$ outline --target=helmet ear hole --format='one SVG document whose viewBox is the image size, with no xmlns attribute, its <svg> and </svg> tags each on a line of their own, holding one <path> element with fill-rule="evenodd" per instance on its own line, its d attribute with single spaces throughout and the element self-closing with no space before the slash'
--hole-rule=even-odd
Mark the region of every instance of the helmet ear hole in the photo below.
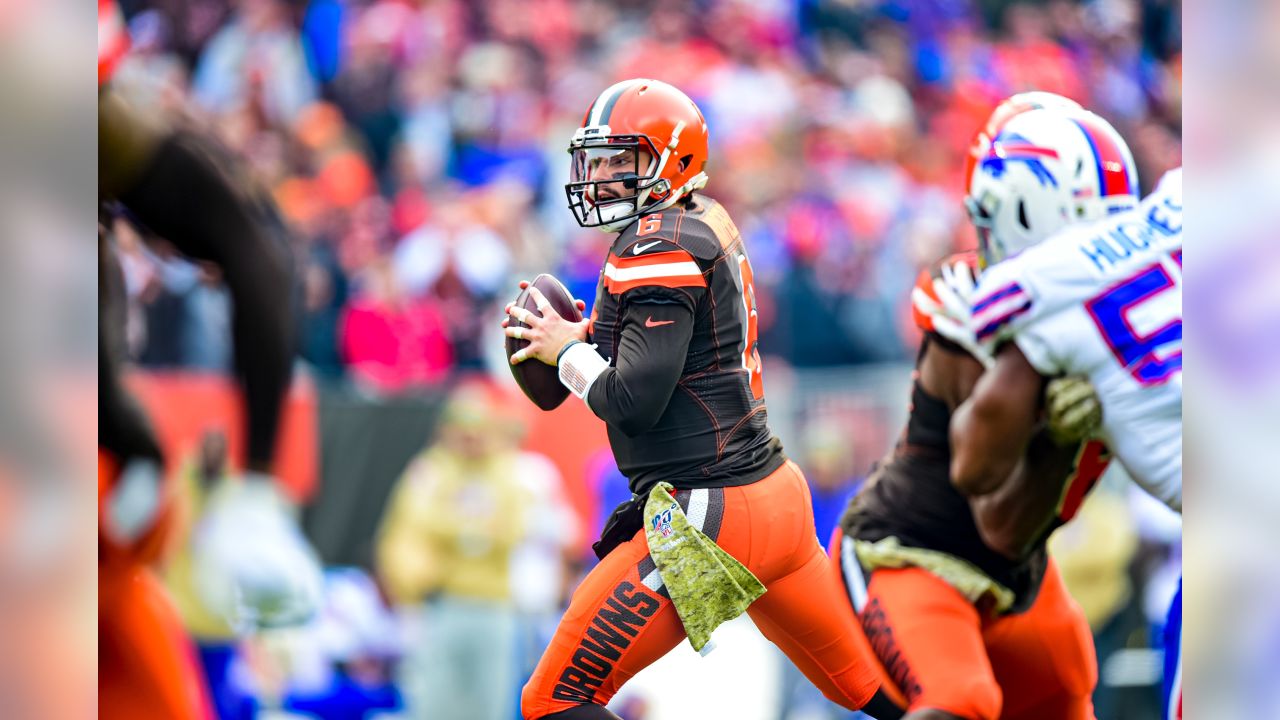
<svg viewBox="0 0 1280 720">
<path fill-rule="evenodd" d="M 1026 204 L 1024 200 L 1019 200 L 1018 205 L 1018 222 L 1025 230 L 1030 230 L 1030 226 L 1026 211 Z"/>
<path fill-rule="evenodd" d="M 691 163 L 693 159 L 693 155 L 689 154 L 681 157 L 678 163 L 678 170 L 683 173 L 688 168 Z"/>
</svg>

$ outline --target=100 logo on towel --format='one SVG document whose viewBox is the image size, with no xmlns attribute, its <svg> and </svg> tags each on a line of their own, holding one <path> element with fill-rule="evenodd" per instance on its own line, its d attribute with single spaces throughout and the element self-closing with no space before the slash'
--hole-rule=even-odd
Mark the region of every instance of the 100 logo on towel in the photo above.
<svg viewBox="0 0 1280 720">
<path fill-rule="evenodd" d="M 670 538 L 674 532 L 671 525 L 673 508 L 669 508 L 653 516 L 650 526 L 664 538 Z"/>
</svg>

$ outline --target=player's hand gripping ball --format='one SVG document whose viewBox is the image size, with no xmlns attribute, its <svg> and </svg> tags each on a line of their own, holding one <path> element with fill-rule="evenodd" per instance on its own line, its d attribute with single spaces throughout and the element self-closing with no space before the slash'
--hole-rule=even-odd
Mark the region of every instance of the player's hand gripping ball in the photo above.
<svg viewBox="0 0 1280 720">
<path fill-rule="evenodd" d="M 542 410 L 551 410 L 559 406 L 568 395 L 568 389 L 560 382 L 556 366 L 561 350 L 570 343 L 587 340 L 589 320 L 583 319 L 584 301 L 574 299 L 562 283 L 551 274 L 539 274 L 531 283 L 523 280 L 520 284 L 521 292 L 515 301 L 506 306 L 505 311 L 508 316 L 502 323 L 506 337 L 506 352 L 515 378 L 524 393 Z"/>
</svg>

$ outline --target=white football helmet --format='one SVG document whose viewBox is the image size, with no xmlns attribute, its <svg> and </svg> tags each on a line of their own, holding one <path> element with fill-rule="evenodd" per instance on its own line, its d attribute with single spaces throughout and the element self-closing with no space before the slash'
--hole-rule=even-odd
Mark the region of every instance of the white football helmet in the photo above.
<svg viewBox="0 0 1280 720">
<path fill-rule="evenodd" d="M 977 158 L 967 182 L 965 204 L 979 237 L 979 255 L 984 267 L 994 264 L 1048 238 L 1069 224 L 1092 221 L 1136 206 L 1138 183 L 1134 161 L 1125 141 L 1105 119 L 1085 110 L 1068 107 L 1047 107 L 1023 112 L 1009 119 L 992 139 L 984 157 Z"/>
<path fill-rule="evenodd" d="M 1004 100 L 992 111 L 985 124 L 973 137 L 967 154 L 964 175 L 966 190 L 972 178 L 977 162 L 986 156 L 990 148 L 992 140 L 1014 116 L 1033 110 L 1047 108 L 1062 110 L 1084 110 L 1077 102 L 1061 95 L 1045 91 L 1029 91 L 1010 96 Z"/>
</svg>

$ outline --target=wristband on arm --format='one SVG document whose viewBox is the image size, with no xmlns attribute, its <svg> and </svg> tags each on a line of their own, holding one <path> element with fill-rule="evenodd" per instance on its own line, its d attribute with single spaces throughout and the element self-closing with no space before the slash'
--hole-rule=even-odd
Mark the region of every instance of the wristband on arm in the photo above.
<svg viewBox="0 0 1280 720">
<path fill-rule="evenodd" d="M 574 394 L 585 401 L 586 396 L 597 377 L 609 367 L 609 363 L 596 352 L 596 346 L 579 341 L 573 341 L 563 348 L 557 360 L 559 380 Z"/>
</svg>

